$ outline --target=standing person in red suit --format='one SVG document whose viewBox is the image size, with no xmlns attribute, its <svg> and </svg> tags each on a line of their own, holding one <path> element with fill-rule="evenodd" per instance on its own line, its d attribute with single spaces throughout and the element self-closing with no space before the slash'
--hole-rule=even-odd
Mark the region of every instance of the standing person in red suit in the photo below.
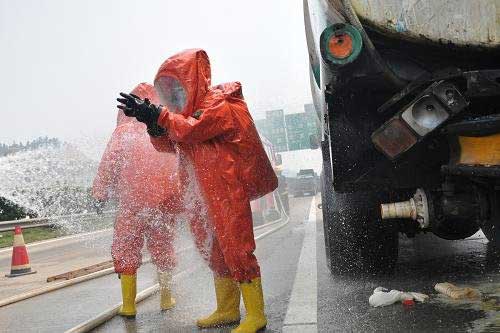
<svg viewBox="0 0 500 333">
<path fill-rule="evenodd" d="M 116 127 L 103 154 L 93 186 L 93 197 L 102 203 L 112 199 L 118 200 L 118 211 L 115 223 L 112 247 L 112 256 L 116 273 L 120 274 L 123 300 L 120 314 L 127 317 L 135 317 L 136 313 L 135 299 L 136 295 L 136 273 L 142 261 L 141 251 L 146 237 L 148 250 L 151 254 L 152 260 L 157 267 L 161 293 L 161 310 L 171 309 L 175 303 L 170 287 L 173 269 L 176 263 L 173 245 L 175 228 L 174 217 L 179 211 L 179 184 L 177 174 L 177 159 L 175 154 L 160 153 L 152 145 L 144 124 L 124 115 L 123 111 L 119 110 Z M 133 95 L 158 103 L 158 98 L 152 85 L 142 82 L 132 91 Z"/>
<path fill-rule="evenodd" d="M 211 87 L 211 74 L 208 56 L 202 49 L 192 49 L 176 54 L 165 61 L 160 68 L 155 79 L 155 87 L 164 106 L 152 104 L 127 94 L 118 99 L 126 115 L 135 117 L 157 131 L 149 131 L 157 148 L 163 151 L 178 151 L 182 162 L 181 169 L 192 169 L 192 175 L 186 172 L 182 182 L 195 181 L 199 184 L 203 201 L 207 208 L 210 230 L 204 233 L 194 228 L 195 238 L 211 237 L 209 261 L 214 274 L 217 310 L 209 316 L 198 320 L 197 325 L 202 328 L 234 323 L 240 320 L 239 302 L 241 293 L 248 315 L 232 333 L 256 332 L 264 328 L 267 322 L 264 310 L 264 302 L 259 265 L 254 254 L 255 244 L 250 201 L 274 190 L 277 186 L 277 179 L 265 152 L 241 92 L 241 85 L 237 82 Z"/>
</svg>

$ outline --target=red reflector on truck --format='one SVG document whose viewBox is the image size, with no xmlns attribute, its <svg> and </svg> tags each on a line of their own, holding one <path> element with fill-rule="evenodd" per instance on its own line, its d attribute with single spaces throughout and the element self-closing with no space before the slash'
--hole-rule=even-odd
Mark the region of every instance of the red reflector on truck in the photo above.
<svg viewBox="0 0 500 333">
<path fill-rule="evenodd" d="M 330 65 L 337 66 L 344 66 L 356 60 L 360 54 L 363 47 L 363 40 L 358 29 L 349 24 L 339 23 L 340 24 L 335 24 L 328 27 L 321 33 L 320 40 L 320 48 L 323 59 Z"/>
<path fill-rule="evenodd" d="M 333 35 L 330 39 L 328 45 L 329 52 L 336 58 L 340 59 L 344 59 L 351 55 L 353 51 L 353 40 L 349 34 L 341 34 L 337 35 Z"/>
<path fill-rule="evenodd" d="M 399 155 L 406 151 L 417 143 L 417 138 L 404 122 L 398 118 L 393 118 L 382 127 L 372 134 L 372 141 L 378 149 L 391 159 L 395 159 Z"/>
</svg>

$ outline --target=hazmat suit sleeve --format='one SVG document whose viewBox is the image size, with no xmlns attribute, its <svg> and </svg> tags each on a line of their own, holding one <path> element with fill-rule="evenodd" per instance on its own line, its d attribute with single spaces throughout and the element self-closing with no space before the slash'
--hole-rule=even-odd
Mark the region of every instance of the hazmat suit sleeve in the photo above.
<svg viewBox="0 0 500 333">
<path fill-rule="evenodd" d="M 208 107 L 202 108 L 196 111 L 193 115 L 187 117 L 183 115 L 170 112 L 165 108 L 162 112 L 158 120 L 159 125 L 167 129 L 170 138 L 175 141 L 195 144 L 209 140 L 219 136 L 231 133 L 234 129 L 234 127 L 230 105 L 222 97 L 216 99 L 210 103 Z"/>
<path fill-rule="evenodd" d="M 92 190 L 92 194 L 94 198 L 101 201 L 108 201 L 115 191 L 115 189 L 123 158 L 122 148 L 119 143 L 121 140 L 117 139 L 120 135 L 116 129 L 108 144 L 100 162 L 96 177 L 95 177 Z"/>
</svg>

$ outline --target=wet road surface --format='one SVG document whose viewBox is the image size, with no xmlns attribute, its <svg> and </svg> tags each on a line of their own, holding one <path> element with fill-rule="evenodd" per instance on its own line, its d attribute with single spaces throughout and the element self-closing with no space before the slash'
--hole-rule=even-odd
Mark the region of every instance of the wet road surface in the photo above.
<svg viewBox="0 0 500 333">
<path fill-rule="evenodd" d="M 138 313 L 136 321 L 126 320 L 120 317 L 116 317 L 95 330 L 101 332 L 186 332 L 199 331 L 194 325 L 195 318 L 208 314 L 214 309 L 214 295 L 212 277 L 207 266 L 201 259 L 192 245 L 192 241 L 187 228 L 181 228 L 176 241 L 178 260 L 174 281 L 177 306 L 173 311 L 159 312 L 159 295 L 154 295 L 138 305 Z M 121 301 L 120 284 L 115 273 L 0 308 L 0 332 L 63 332 L 109 309 Z M 256 254 L 261 264 L 267 312 L 269 321 L 267 332 L 281 332 L 294 282 L 299 257 L 304 236 L 304 221 L 307 217 L 311 206 L 312 197 L 291 199 L 292 211 L 290 221 L 287 225 L 275 232 L 257 241 L 257 249 Z M 64 255 L 70 258 L 80 255 L 86 260 L 93 257 L 109 256 L 110 232 L 104 232 L 90 242 L 63 241 L 55 247 L 49 246 L 31 247 L 32 262 L 47 260 L 54 261 L 54 257 Z M 144 264 L 138 271 L 138 292 L 156 284 L 156 272 L 153 264 Z M 255 232 L 256 236 L 265 233 L 276 226 L 260 228 Z M 208 332 L 229 332 L 230 328 L 204 331 Z M 17 294 L 16 285 L 12 293 Z"/>
<path fill-rule="evenodd" d="M 91 265 L 111 259 L 110 250 L 110 246 L 112 238 L 112 230 L 109 229 L 81 235 L 76 235 L 29 244 L 27 247 L 29 253 L 30 263 L 33 270 L 38 273 L 14 278 L 9 278 L 4 275 L 10 271 L 11 260 L 12 252 L 11 248 L 0 250 L 0 272 L 4 274 L 0 275 L 0 299 L 2 299 L 38 288 L 47 286 L 47 277 Z"/>
<path fill-rule="evenodd" d="M 194 325 L 196 318 L 207 315 L 215 309 L 215 299 L 213 287 L 213 278 L 207 267 L 195 253 L 186 258 L 179 258 L 179 261 L 189 262 L 190 269 L 188 273 L 174 280 L 175 290 L 176 306 L 172 311 L 160 312 L 159 307 L 159 295 L 154 295 L 138 305 L 138 313 L 135 320 L 128 320 L 118 316 L 93 331 L 96 332 L 230 332 L 232 327 L 200 330 Z M 302 198 L 291 198 L 291 207 L 290 222 L 287 226 L 272 234 L 258 241 L 256 254 L 261 267 L 268 325 L 265 332 L 282 332 L 283 323 L 286 316 L 293 287 L 304 234 L 304 223 L 308 216 L 312 196 Z"/>
<path fill-rule="evenodd" d="M 267 313 L 269 322 L 266 332 L 316 332 L 344 332 L 500 332 L 500 253 L 492 248 L 481 235 L 462 241 L 445 241 L 431 235 L 420 235 L 411 241 L 402 235 L 400 243 L 400 258 L 395 272 L 391 275 L 367 276 L 347 276 L 331 275 L 326 266 L 322 229 L 321 210 L 312 211 L 317 225 L 312 233 L 310 211 L 312 197 L 291 198 L 292 209 L 290 223 L 278 231 L 257 241 L 257 256 L 261 265 Z M 159 295 L 154 295 L 138 305 L 138 314 L 135 321 L 116 317 L 93 331 L 98 332 L 200 332 L 193 323 L 196 318 L 210 313 L 215 308 L 212 276 L 194 249 L 187 230 L 181 230 L 177 246 L 179 263 L 174 281 L 177 306 L 171 311 L 159 312 Z M 114 274 L 14 304 L 0 309 L 0 332 L 62 332 L 106 310 L 120 302 L 119 280 Z M 368 298 L 377 286 L 406 291 L 422 292 L 431 296 L 431 301 L 406 309 L 399 304 L 380 308 L 370 308 Z M 450 282 L 479 289 L 483 294 L 482 300 L 476 302 L 452 301 L 434 292 L 433 285 L 439 282 Z M 144 264 L 139 271 L 138 292 L 156 283 L 155 268 L 152 264 Z M 49 249 L 41 248 L 33 252 L 33 257 L 42 256 Z M 201 332 L 229 332 L 230 328 L 202 330 Z M 101 245 L 110 235 L 105 233 L 96 241 Z M 305 245 L 312 241 L 316 246 L 313 251 Z M 60 248 L 69 251 L 71 241 Z M 300 303 L 315 300 L 314 306 Z M 262 234 L 269 229 L 257 230 L 256 235 Z M 317 313 L 317 321 L 310 318 Z"/>
<path fill-rule="evenodd" d="M 500 275 L 500 251 L 493 249 L 480 234 L 463 241 L 446 241 L 429 234 L 418 235 L 413 240 L 400 236 L 400 255 L 395 274 L 383 276 L 347 276 L 331 275 L 326 265 L 322 220 L 319 212 L 317 218 L 318 298 L 318 332 L 500 332 Z M 418 303 L 410 309 L 405 309 L 400 303 L 381 308 L 371 308 L 367 300 L 377 286 L 398 290 L 421 292 L 431 296 L 430 301 L 423 304 Z M 449 282 L 462 286 L 468 286 L 479 289 L 483 294 L 483 299 L 475 302 L 453 301 L 444 296 L 437 295 L 433 286 L 440 282 Z"/>
</svg>

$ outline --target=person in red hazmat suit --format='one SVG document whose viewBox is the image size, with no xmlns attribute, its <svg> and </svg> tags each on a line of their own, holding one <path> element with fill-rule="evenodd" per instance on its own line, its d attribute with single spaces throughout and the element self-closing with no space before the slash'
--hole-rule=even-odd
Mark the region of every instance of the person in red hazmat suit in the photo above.
<svg viewBox="0 0 500 333">
<path fill-rule="evenodd" d="M 232 333 L 257 332 L 267 325 L 265 313 L 259 266 L 254 253 L 255 248 L 250 201 L 274 190 L 277 186 L 277 180 L 263 147 L 241 92 L 241 85 L 237 82 L 210 88 L 211 72 L 208 57 L 204 50 L 194 49 L 184 51 L 169 58 L 161 66 L 155 78 L 155 87 L 164 106 L 152 104 L 133 95 L 121 93 L 122 98 L 118 99 L 125 114 L 147 124 L 149 128 L 158 126 L 160 130 L 148 132 L 157 137 L 151 140 L 159 150 L 170 151 L 174 149 L 179 152 L 181 163 L 182 174 L 181 183 L 195 180 L 199 186 L 210 222 L 208 233 L 197 220 L 190 223 L 198 243 L 211 244 L 209 256 L 210 267 L 214 272 L 217 307 L 214 313 L 197 321 L 197 325 L 202 328 L 231 324 L 240 321 L 240 291 L 243 298 L 247 316 Z M 211 238 L 209 243 L 203 241 L 205 237 Z"/>
<path fill-rule="evenodd" d="M 144 124 L 124 115 L 119 109 L 117 124 L 101 160 L 93 186 L 93 197 L 102 203 L 114 197 L 119 205 L 114 228 L 112 254 L 115 270 L 120 276 L 123 300 L 120 314 L 127 317 L 134 317 L 136 313 L 135 301 L 136 293 L 136 272 L 141 263 L 141 250 L 146 236 L 148 249 L 151 254 L 153 263 L 157 266 L 161 295 L 161 310 L 173 308 L 175 301 L 170 292 L 171 273 L 175 265 L 175 259 L 173 246 L 174 230 L 174 217 L 179 211 L 179 186 L 177 174 L 177 159 L 174 153 L 159 153 L 152 145 Z M 158 99 L 153 86 L 142 82 L 131 93 L 156 103 Z"/>
</svg>

